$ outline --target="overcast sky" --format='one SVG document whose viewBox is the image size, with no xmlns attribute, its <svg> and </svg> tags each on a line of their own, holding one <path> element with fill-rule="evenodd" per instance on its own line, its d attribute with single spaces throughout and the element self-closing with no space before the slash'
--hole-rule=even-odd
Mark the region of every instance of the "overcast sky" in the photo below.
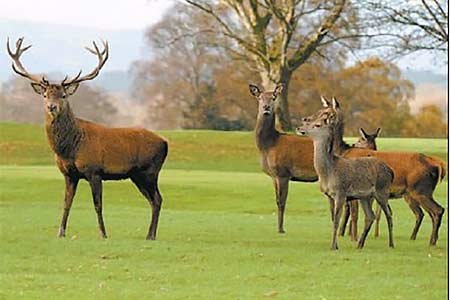
<svg viewBox="0 0 450 300">
<path fill-rule="evenodd" d="M 158 22 L 168 9 L 177 0 L 74 0 L 70 1 L 52 0 L 0 0 L 0 20 L 4 22 L 12 21 L 31 22 L 43 22 L 51 24 L 61 24 L 79 27 L 89 27 L 100 30 L 143 30 Z M 402 69 L 427 70 L 442 74 L 447 74 L 447 64 L 437 60 L 432 56 L 421 53 L 422 54 L 407 57 L 397 62 Z M 14 37 L 14 28 L 9 28 L 6 32 Z M 142 45 L 137 45 L 137 48 L 142 49 L 144 41 L 142 39 Z M 137 57 L 130 57 L 130 61 L 137 59 Z M 17 33 L 22 35 L 27 33 Z"/>
<path fill-rule="evenodd" d="M 80 25 L 104 30 L 133 29 L 142 29 L 159 20 L 167 9 L 174 2 L 170 0 L 129 0 L 125 1 L 115 0 L 74 0 L 70 1 L 52 0 L 0 0 L 0 18 L 4 20 L 27 21 L 42 22 L 80 26 Z"/>
</svg>

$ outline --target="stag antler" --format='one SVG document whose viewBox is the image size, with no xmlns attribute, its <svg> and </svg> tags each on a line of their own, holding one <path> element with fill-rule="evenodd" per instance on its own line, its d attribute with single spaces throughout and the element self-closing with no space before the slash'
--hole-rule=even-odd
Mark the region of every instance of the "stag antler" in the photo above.
<svg viewBox="0 0 450 300">
<path fill-rule="evenodd" d="M 20 57 L 23 53 L 24 52 L 29 49 L 32 45 L 29 45 L 23 48 L 22 47 L 23 40 L 24 38 L 23 37 L 19 38 L 16 42 L 16 49 L 15 53 L 12 52 L 10 48 L 9 42 L 9 38 L 8 36 L 7 43 L 7 49 L 8 53 L 12 59 L 13 61 L 12 65 L 12 69 L 18 74 L 26 78 L 27 78 L 36 83 L 40 83 L 46 85 L 48 85 L 48 81 L 44 78 L 44 76 L 33 75 L 28 73 L 20 61 Z"/>
<path fill-rule="evenodd" d="M 82 73 L 81 69 L 80 72 L 73 78 L 69 80 L 67 75 L 61 83 L 61 85 L 65 86 L 76 83 L 79 83 L 83 81 L 90 80 L 94 79 L 99 73 L 101 68 L 103 67 L 108 58 L 109 53 L 109 49 L 108 42 L 106 41 L 102 41 L 104 48 L 101 52 L 95 42 L 96 41 L 92 41 L 94 49 L 89 48 L 85 47 L 88 51 L 97 56 L 97 57 L 99 61 L 97 67 L 92 71 L 88 74 L 81 77 L 80 77 Z"/>
</svg>

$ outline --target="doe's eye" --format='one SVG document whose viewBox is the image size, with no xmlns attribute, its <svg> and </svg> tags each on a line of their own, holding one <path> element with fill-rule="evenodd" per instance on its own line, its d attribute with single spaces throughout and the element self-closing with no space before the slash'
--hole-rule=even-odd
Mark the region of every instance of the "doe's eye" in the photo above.
<svg viewBox="0 0 450 300">
<path fill-rule="evenodd" d="M 66 94 L 63 94 L 62 97 L 64 100 L 66 98 Z"/>
</svg>

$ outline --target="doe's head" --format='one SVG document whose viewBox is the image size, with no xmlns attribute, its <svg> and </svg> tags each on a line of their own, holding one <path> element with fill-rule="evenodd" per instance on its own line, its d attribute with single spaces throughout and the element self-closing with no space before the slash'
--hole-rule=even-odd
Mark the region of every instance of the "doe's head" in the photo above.
<svg viewBox="0 0 450 300">
<path fill-rule="evenodd" d="M 360 136 L 358 140 L 353 146 L 356 148 L 362 148 L 366 149 L 377 150 L 376 141 L 376 139 L 379 135 L 381 131 L 381 128 L 377 128 L 376 132 L 372 134 L 369 134 L 365 132 L 363 128 L 359 129 Z"/>
<path fill-rule="evenodd" d="M 67 101 L 68 97 L 74 94 L 82 81 L 91 80 L 97 76 L 108 58 L 109 52 L 108 42 L 103 42 L 104 49 L 100 50 L 94 41 L 93 43 L 93 49 L 85 47 L 88 51 L 97 56 L 98 60 L 98 64 L 96 68 L 88 74 L 81 76 L 82 70 L 75 77 L 70 79 L 66 76 L 60 83 L 51 83 L 43 76 L 30 74 L 21 63 L 20 58 L 23 53 L 31 47 L 31 45 L 22 48 L 23 38 L 24 37 L 17 39 L 15 52 L 12 51 L 9 44 L 9 37 L 7 41 L 7 50 L 12 60 L 12 68 L 15 73 L 30 80 L 32 88 L 35 92 L 43 97 L 44 101 L 44 109 L 49 116 L 54 119 L 69 106 Z"/>
<path fill-rule="evenodd" d="M 278 97 L 281 93 L 283 89 L 283 84 L 278 84 L 273 91 L 266 91 L 262 92 L 258 86 L 253 84 L 249 84 L 249 88 L 250 92 L 258 101 L 258 114 L 264 116 L 269 116 L 273 115 L 274 111 L 275 104 Z"/>
</svg>

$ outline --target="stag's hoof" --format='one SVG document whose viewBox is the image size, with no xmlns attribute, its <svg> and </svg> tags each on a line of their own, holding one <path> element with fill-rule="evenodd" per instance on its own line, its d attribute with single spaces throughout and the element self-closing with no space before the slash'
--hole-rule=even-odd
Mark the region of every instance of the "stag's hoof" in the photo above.
<svg viewBox="0 0 450 300">
<path fill-rule="evenodd" d="M 332 245 L 330 248 L 330 250 L 334 251 L 338 250 L 338 246 L 336 245 Z"/>
<path fill-rule="evenodd" d="M 147 235 L 146 240 L 154 240 L 157 238 L 154 236 L 148 236 Z"/>
<path fill-rule="evenodd" d="M 283 234 L 285 234 L 287 232 L 283 229 L 279 229 L 278 233 Z"/>
</svg>

